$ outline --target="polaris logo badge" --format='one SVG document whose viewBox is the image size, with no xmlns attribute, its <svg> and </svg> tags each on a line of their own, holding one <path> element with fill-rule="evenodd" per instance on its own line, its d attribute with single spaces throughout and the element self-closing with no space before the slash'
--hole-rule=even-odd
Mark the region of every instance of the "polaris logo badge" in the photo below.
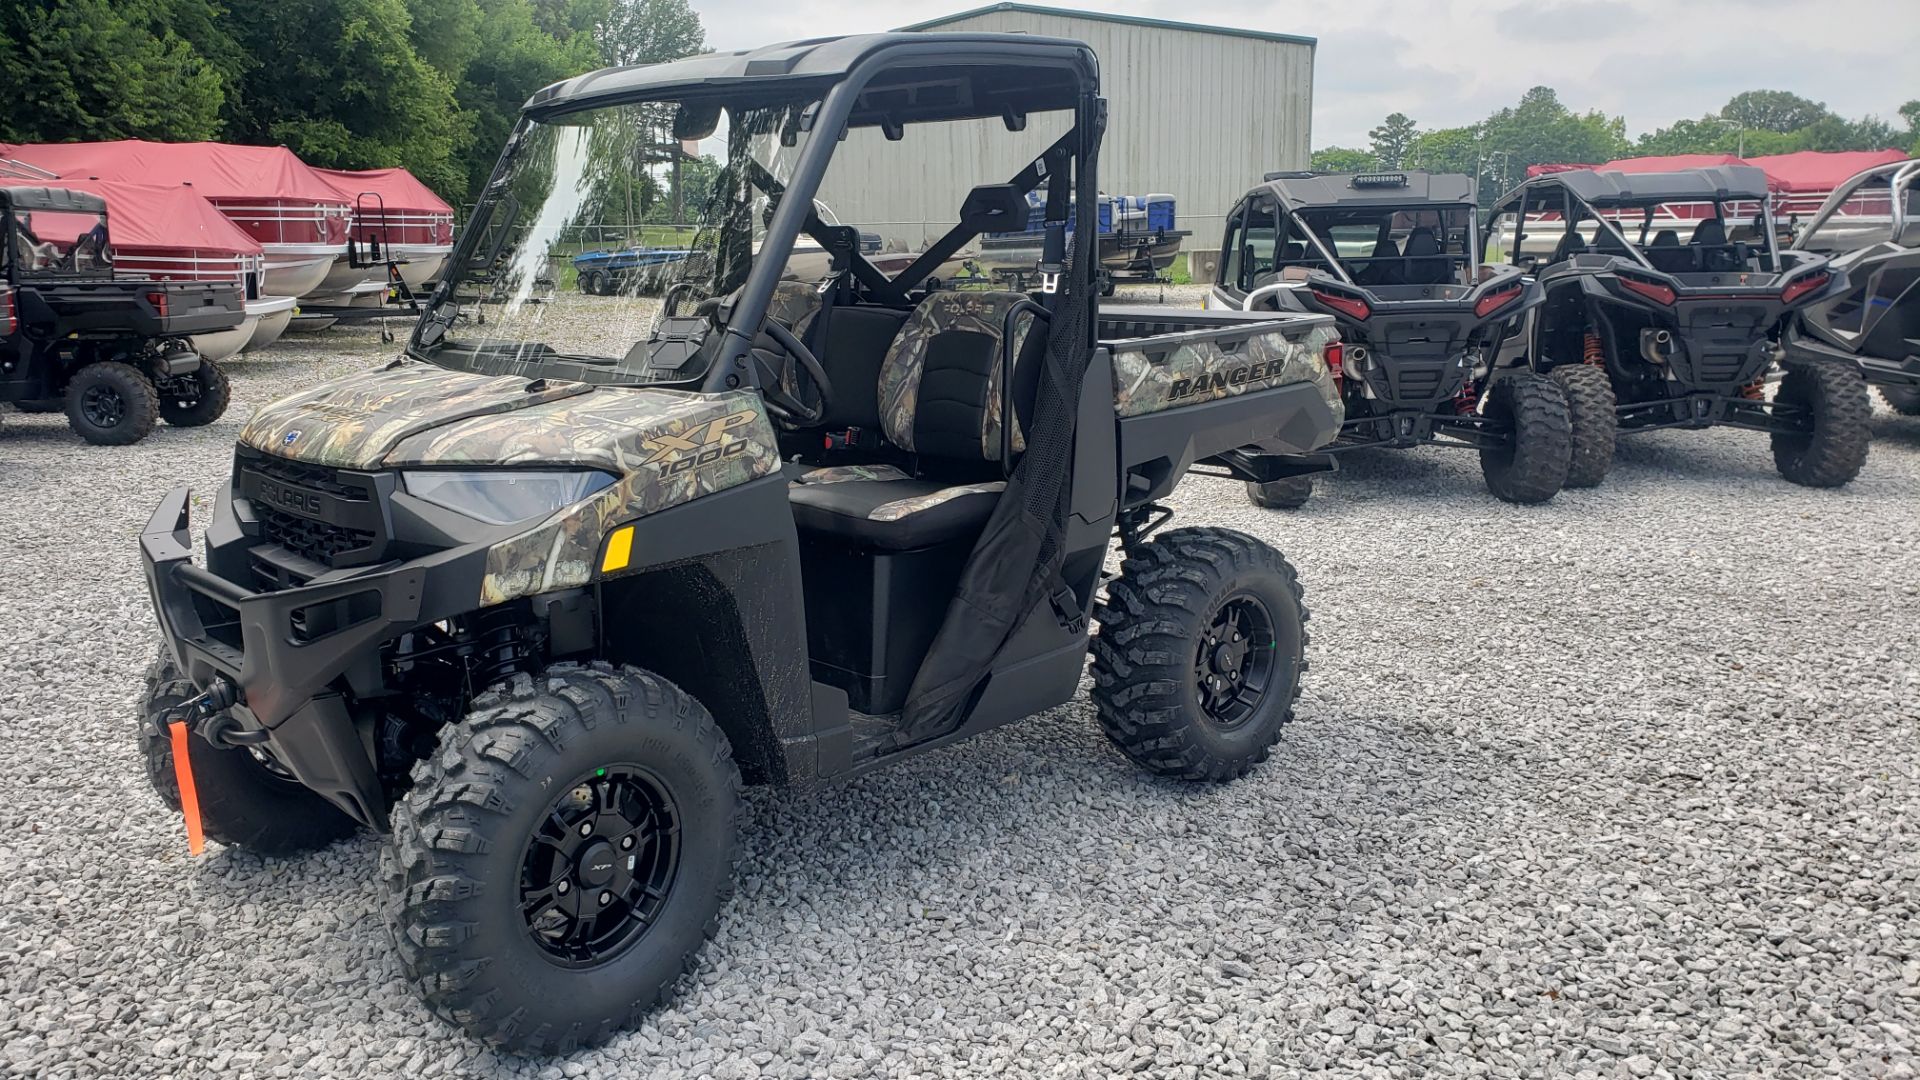
<svg viewBox="0 0 1920 1080">
<path fill-rule="evenodd" d="M 1171 385 L 1168 395 L 1168 401 L 1176 401 L 1210 391 L 1225 390 L 1279 377 L 1284 369 L 1286 360 L 1275 360 L 1226 370 L 1206 373 L 1193 378 L 1176 379 Z"/>
<path fill-rule="evenodd" d="M 298 430 L 294 430 L 289 432 L 282 438 L 283 446 L 291 446 L 301 438 L 302 432 Z"/>
<path fill-rule="evenodd" d="M 321 495 L 282 485 L 269 480 L 261 479 L 257 481 L 258 497 L 262 502 L 306 516 L 321 516 L 326 511 Z"/>
</svg>

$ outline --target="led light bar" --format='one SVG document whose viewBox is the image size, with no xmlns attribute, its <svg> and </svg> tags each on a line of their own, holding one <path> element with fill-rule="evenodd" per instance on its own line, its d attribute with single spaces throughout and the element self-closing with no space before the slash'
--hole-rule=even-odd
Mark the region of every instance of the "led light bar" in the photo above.
<svg viewBox="0 0 1920 1080">
<path fill-rule="evenodd" d="M 1409 183 L 1407 175 L 1401 172 L 1358 173 L 1351 179 L 1351 186 L 1355 188 L 1396 187 L 1406 187 Z"/>
</svg>

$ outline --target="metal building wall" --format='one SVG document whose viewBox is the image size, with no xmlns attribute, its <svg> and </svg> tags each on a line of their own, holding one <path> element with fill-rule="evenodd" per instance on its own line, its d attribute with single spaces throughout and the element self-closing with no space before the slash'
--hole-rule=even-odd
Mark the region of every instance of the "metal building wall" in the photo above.
<svg viewBox="0 0 1920 1080">
<path fill-rule="evenodd" d="M 1103 92 L 1110 102 L 1110 121 L 1101 160 L 1101 188 L 1112 193 L 1168 192 L 1177 197 L 1181 228 L 1194 231 L 1188 249 L 1217 247 L 1226 210 L 1269 170 L 1308 167 L 1314 47 L 1310 44 L 1017 9 L 988 10 L 926 28 L 931 31 L 999 31 L 1071 38 L 1089 43 L 1100 60 Z M 908 132 L 905 144 L 888 144 L 878 132 L 857 132 L 841 148 L 822 195 L 844 223 L 861 225 L 904 247 L 916 247 L 945 230 L 964 193 L 977 183 L 1005 181 L 1063 129 L 1037 120 L 1020 138 L 1011 138 L 996 120 Z"/>
</svg>

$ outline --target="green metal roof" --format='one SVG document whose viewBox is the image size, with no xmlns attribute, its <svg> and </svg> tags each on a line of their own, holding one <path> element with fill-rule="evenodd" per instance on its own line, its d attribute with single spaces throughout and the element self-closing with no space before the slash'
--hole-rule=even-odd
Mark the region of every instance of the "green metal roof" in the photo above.
<svg viewBox="0 0 1920 1080">
<path fill-rule="evenodd" d="M 962 20 L 993 13 L 1008 12 L 1065 17 L 1159 29 L 1185 31 L 1255 39 L 1283 43 L 1317 46 L 1317 39 L 1313 37 L 1191 23 L 1094 11 L 1058 8 L 1024 3 L 1001 2 L 899 27 L 899 31 L 921 31 L 949 25 Z"/>
</svg>

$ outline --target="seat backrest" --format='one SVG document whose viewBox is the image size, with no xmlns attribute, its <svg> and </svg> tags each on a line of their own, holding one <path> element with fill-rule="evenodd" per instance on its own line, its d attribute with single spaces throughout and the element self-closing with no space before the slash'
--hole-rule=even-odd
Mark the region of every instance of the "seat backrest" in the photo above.
<svg viewBox="0 0 1920 1080">
<path fill-rule="evenodd" d="M 878 378 L 879 416 L 887 438 L 896 446 L 919 454 L 963 460 L 997 460 L 1001 457 L 1003 380 L 1007 377 L 1002 348 L 1006 315 L 1027 296 L 1015 292 L 954 291 L 933 292 L 916 307 L 888 350 Z M 1017 321 L 1012 352 L 1017 357 L 1035 320 L 1024 316 Z M 1016 421 L 1013 442 L 1017 450 L 1025 443 Z"/>
<path fill-rule="evenodd" d="M 1559 263 L 1579 254 L 1585 253 L 1587 249 L 1584 240 L 1579 233 L 1569 230 L 1559 241 L 1549 259 L 1549 263 Z"/>
<path fill-rule="evenodd" d="M 1404 255 L 1408 257 L 1407 284 L 1422 285 L 1444 283 L 1448 276 L 1446 260 L 1442 254 L 1440 244 L 1432 230 L 1422 227 L 1413 229 L 1409 234 L 1404 246 Z"/>
<path fill-rule="evenodd" d="M 782 280 L 776 283 L 768 305 L 767 318 L 780 323 L 797 337 L 805 341 L 813 322 L 824 304 L 818 287 L 794 280 Z"/>
<path fill-rule="evenodd" d="M 1604 227 L 1597 227 L 1595 239 L 1592 249 L 1595 253 L 1616 256 L 1625 256 L 1630 254 L 1628 247 L 1612 230 Z"/>
<path fill-rule="evenodd" d="M 1646 250 L 1647 259 L 1655 269 L 1668 273 L 1682 272 L 1692 266 L 1692 253 L 1680 245 L 1677 232 L 1673 229 L 1662 229 L 1654 235 Z"/>
</svg>

